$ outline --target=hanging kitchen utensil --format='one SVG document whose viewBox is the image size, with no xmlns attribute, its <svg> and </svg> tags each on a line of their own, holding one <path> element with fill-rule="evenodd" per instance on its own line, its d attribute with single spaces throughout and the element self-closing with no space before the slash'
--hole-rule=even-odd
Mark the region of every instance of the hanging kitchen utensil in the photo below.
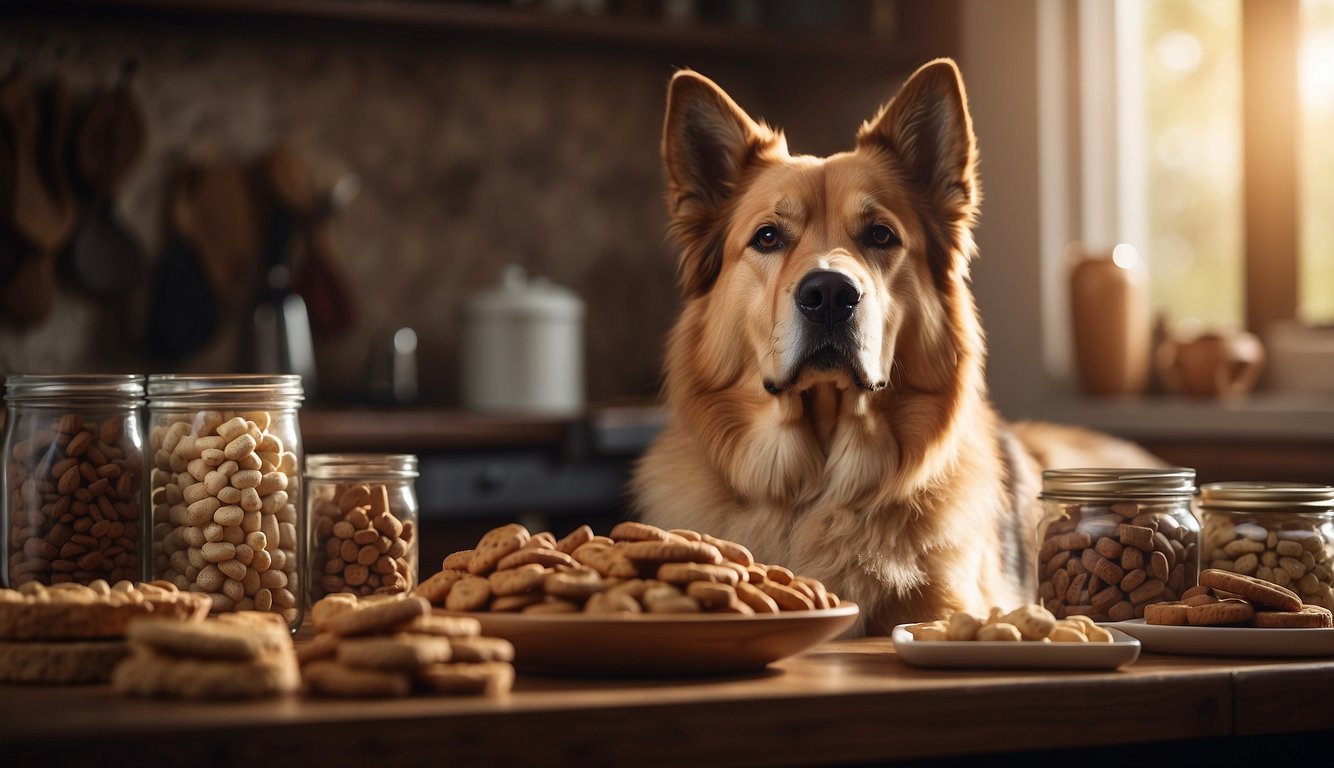
<svg viewBox="0 0 1334 768">
<path fill-rule="evenodd" d="M 68 104 L 63 79 L 54 79 L 40 97 L 30 77 L 21 67 L 17 67 L 0 86 L 0 129 L 8 133 L 12 144 L 14 165 L 8 189 L 11 193 L 1 212 L 16 234 L 38 251 L 54 253 L 61 249 L 71 234 L 75 219 L 76 205 L 63 173 L 63 163 L 59 161 L 57 148 L 63 144 L 68 124 Z"/>
<path fill-rule="evenodd" d="M 286 209 L 293 220 L 301 249 L 299 254 L 293 251 L 289 260 L 293 273 L 291 286 L 305 301 L 312 332 L 323 336 L 339 334 L 350 328 L 355 318 L 355 297 L 338 266 L 331 224 L 332 216 L 355 197 L 359 188 L 359 181 L 355 175 L 347 174 L 326 194 L 320 195 L 307 165 L 290 142 L 280 141 L 273 146 L 262 162 L 263 178 L 268 184 L 274 205 Z"/>
<path fill-rule="evenodd" d="M 0 132 L 8 133 L 8 143 L 12 146 L 10 182 L 4 186 L 9 196 L 1 212 L 19 243 L 11 251 L 9 272 L 0 295 L 0 305 L 10 317 L 21 322 L 34 322 L 46 316 L 54 304 L 54 257 L 70 238 L 77 213 L 77 205 L 64 167 L 62 152 L 67 137 L 69 117 L 68 95 L 63 78 L 57 76 L 39 90 L 20 66 L 0 86 Z"/>
<path fill-rule="evenodd" d="M 148 330 L 148 345 L 155 354 L 170 358 L 181 358 L 197 351 L 211 340 L 216 330 L 218 315 L 218 303 L 198 254 L 190 247 L 184 232 L 198 232 L 191 200 L 191 171 L 181 170 L 176 173 L 170 185 L 168 218 L 170 223 L 166 247 L 155 269 L 151 290 Z"/>
<path fill-rule="evenodd" d="M 214 290 L 219 295 L 233 294 L 244 285 L 256 261 L 258 231 L 249 178 L 243 164 L 232 160 L 217 160 L 198 167 L 192 173 L 187 195 L 183 202 L 189 214 L 177 222 L 178 229 L 192 249 L 196 251 Z"/>
<path fill-rule="evenodd" d="M 268 206 L 270 215 L 262 252 L 265 269 L 263 281 L 252 312 L 252 334 L 248 345 L 253 371 L 264 373 L 293 373 L 301 375 L 303 389 L 308 397 L 314 397 L 318 389 L 318 383 L 310 320 L 304 300 L 291 287 L 291 261 L 297 227 L 295 215 L 275 199 L 271 199 Z"/>
<path fill-rule="evenodd" d="M 143 152 L 146 120 L 142 106 L 130 88 L 136 65 L 132 60 L 123 65 L 120 79 L 114 89 L 97 94 L 89 105 L 74 143 L 75 168 L 89 201 L 68 253 L 69 268 L 76 282 L 89 294 L 105 298 L 125 292 L 141 279 L 146 261 L 143 246 L 120 220 L 116 210 L 116 197 Z"/>
</svg>

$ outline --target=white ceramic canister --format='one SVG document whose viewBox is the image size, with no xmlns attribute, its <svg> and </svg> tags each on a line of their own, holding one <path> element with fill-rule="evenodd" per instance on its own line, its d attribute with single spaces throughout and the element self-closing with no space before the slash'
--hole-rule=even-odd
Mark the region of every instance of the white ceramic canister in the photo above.
<svg viewBox="0 0 1334 768">
<path fill-rule="evenodd" d="M 512 264 L 505 269 L 500 284 L 473 297 L 465 306 L 463 329 L 463 395 L 465 407 L 476 411 L 566 415 L 581 411 L 584 404 L 583 365 L 583 302 L 571 291 L 540 277 L 529 279 L 522 267 Z"/>
</svg>

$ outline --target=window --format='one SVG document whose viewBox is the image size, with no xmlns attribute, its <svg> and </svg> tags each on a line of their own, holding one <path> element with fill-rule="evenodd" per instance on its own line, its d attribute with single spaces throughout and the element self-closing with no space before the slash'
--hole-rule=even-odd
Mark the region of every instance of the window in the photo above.
<svg viewBox="0 0 1334 768">
<path fill-rule="evenodd" d="M 1126 167 L 1121 176 L 1119 214 L 1121 230 L 1140 241 L 1150 266 L 1151 302 L 1174 325 L 1191 322 L 1265 332 L 1270 321 L 1293 317 L 1309 324 L 1334 323 L 1334 139 L 1334 0 L 1116 0 L 1116 61 L 1119 157 Z"/>
</svg>

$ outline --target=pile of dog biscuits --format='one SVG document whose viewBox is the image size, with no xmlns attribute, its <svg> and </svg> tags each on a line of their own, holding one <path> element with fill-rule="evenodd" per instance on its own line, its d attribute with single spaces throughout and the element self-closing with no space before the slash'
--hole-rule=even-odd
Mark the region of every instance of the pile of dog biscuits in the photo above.
<svg viewBox="0 0 1334 768">
<path fill-rule="evenodd" d="M 306 687 L 311 694 L 319 696 L 369 698 L 405 697 L 413 693 L 498 695 L 512 689 L 514 648 L 507 640 L 480 636 L 480 622 L 470 617 L 435 616 L 425 599 L 408 595 L 362 597 L 336 592 L 313 605 L 310 619 L 320 633 L 309 643 L 302 646 L 298 654 Z"/>
<path fill-rule="evenodd" d="M 1158 603 L 1146 607 L 1144 619 L 1147 624 L 1161 625 L 1222 626 L 1245 626 L 1261 628 L 1334 628 L 1334 616 L 1329 609 L 1316 605 L 1304 605 L 1297 593 L 1260 578 L 1217 569 L 1207 569 L 1201 572 L 1198 586 L 1187 590 L 1180 601 Z"/>
<path fill-rule="evenodd" d="M 202 621 L 212 604 L 204 595 L 180 592 L 170 582 L 142 583 L 119 581 L 113 586 L 98 578 L 89 585 L 60 583 L 47 587 L 35 581 L 25 582 L 18 590 L 0 589 L 0 682 L 45 683 L 91 683 L 108 681 L 113 666 L 131 652 L 124 638 L 132 621 L 151 617 L 175 625 Z"/>
<path fill-rule="evenodd" d="M 763 614 L 837 607 L 841 601 L 817 579 L 797 575 L 782 566 L 760 564 L 741 544 L 684 529 L 667 530 L 634 521 L 617 524 L 607 536 L 598 536 L 585 524 L 558 541 L 550 532 L 532 534 L 521 524 L 509 524 L 487 532 L 473 549 L 456 552 L 444 558 L 441 570 L 415 588 L 414 593 L 448 610 L 539 613 L 677 613 L 722 612 L 741 614 Z"/>
<path fill-rule="evenodd" d="M 907 631 L 918 641 L 997 641 L 1010 642 L 1029 641 L 1055 643 L 1113 642 L 1113 635 L 1086 616 L 1076 615 L 1060 620 L 1043 606 L 1030 604 L 1006 613 L 994 606 L 985 619 L 974 616 L 965 611 L 955 611 L 948 620 L 939 620 L 908 626 Z"/>
<path fill-rule="evenodd" d="M 299 690 L 300 677 L 289 629 L 284 619 L 277 614 L 263 611 L 241 611 L 190 624 L 173 623 L 155 619 L 142 619 L 131 622 L 127 634 L 132 654 L 116 666 L 112 679 L 114 688 L 124 695 L 197 700 L 234 700 L 269 698 Z"/>
</svg>

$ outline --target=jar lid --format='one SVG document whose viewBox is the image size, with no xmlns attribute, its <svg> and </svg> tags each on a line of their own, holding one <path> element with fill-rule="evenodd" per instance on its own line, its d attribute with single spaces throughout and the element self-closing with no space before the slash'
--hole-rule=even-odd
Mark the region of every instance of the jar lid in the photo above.
<svg viewBox="0 0 1334 768">
<path fill-rule="evenodd" d="M 1043 472 L 1043 487 L 1039 498 L 1077 501 L 1106 498 L 1163 499 L 1193 495 L 1194 489 L 1195 469 L 1177 467 L 1164 469 L 1148 468 L 1094 468 L 1050 469 Z"/>
<path fill-rule="evenodd" d="M 1334 486 L 1304 483 L 1253 482 L 1217 482 L 1202 485 L 1200 489 L 1200 506 L 1205 509 L 1262 510 L 1291 510 L 1295 507 L 1309 512 L 1318 513 L 1334 510 Z"/>
<path fill-rule="evenodd" d="M 9 374 L 5 380 L 5 401 L 41 400 L 45 399 L 74 400 L 139 399 L 144 397 L 144 376 L 137 374 Z"/>
<path fill-rule="evenodd" d="M 467 302 L 466 313 L 475 317 L 537 318 L 552 320 L 576 320 L 584 315 L 584 303 L 575 293 L 542 277 L 529 278 L 523 266 L 509 264 L 502 273 L 500 283 L 496 286 L 478 293 Z"/>
<path fill-rule="evenodd" d="M 344 454 L 315 454 L 306 456 L 306 473 L 309 478 L 330 480 L 371 478 L 384 479 L 409 479 L 418 477 L 418 460 L 416 455 L 404 454 L 342 453 Z"/>
<path fill-rule="evenodd" d="M 296 405 L 303 397 L 301 376 L 296 374 L 151 374 L 147 380 L 147 395 L 153 405 L 173 406 L 176 402 L 186 407 L 217 400 L 233 405 L 250 405 L 260 407 L 273 401 Z"/>
</svg>

